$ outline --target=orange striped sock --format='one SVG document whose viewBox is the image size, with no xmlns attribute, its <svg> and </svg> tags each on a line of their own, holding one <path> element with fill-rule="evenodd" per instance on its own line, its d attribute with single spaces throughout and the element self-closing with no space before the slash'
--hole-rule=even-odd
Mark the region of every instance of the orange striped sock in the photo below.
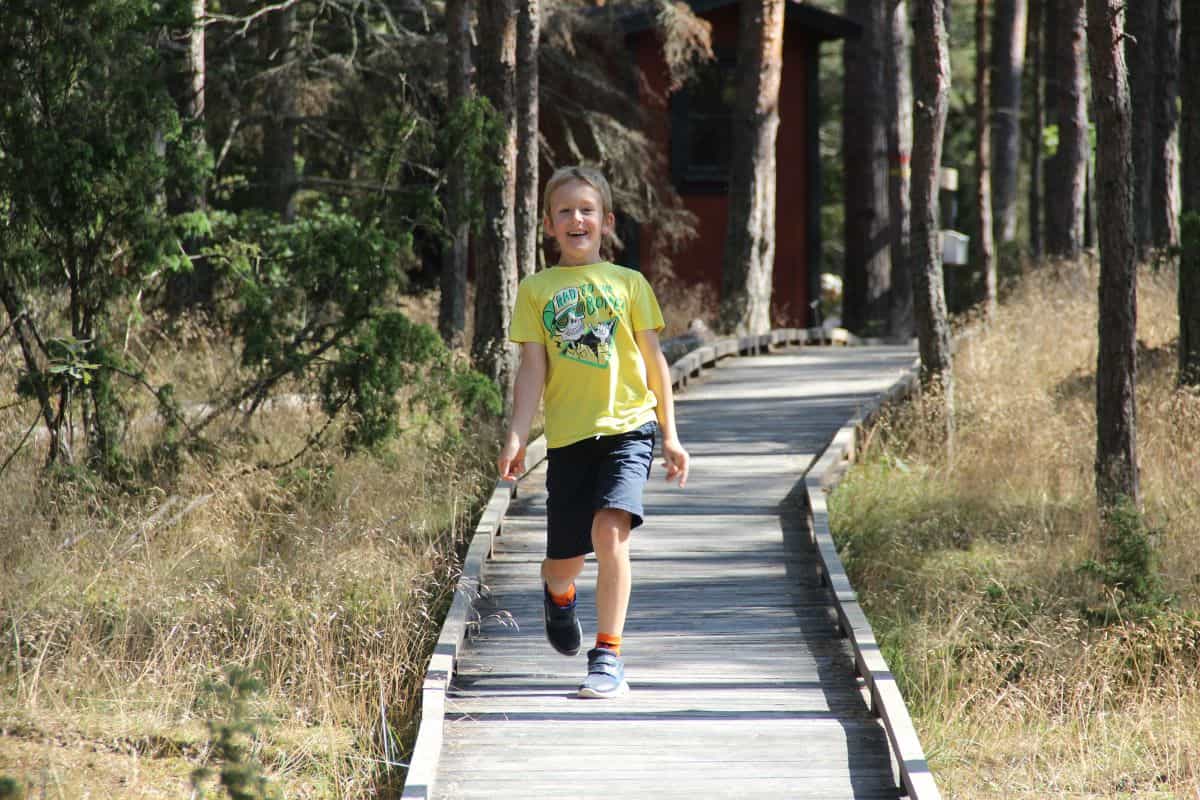
<svg viewBox="0 0 1200 800">
<path fill-rule="evenodd" d="M 616 655 L 620 655 L 622 636 L 614 634 L 598 633 L 596 640 L 596 648 L 603 648 L 611 651 Z"/>
<path fill-rule="evenodd" d="M 560 595 L 550 592 L 550 597 L 553 602 L 560 607 L 568 607 L 574 602 L 576 595 L 576 589 L 573 582 L 566 592 Z"/>
</svg>

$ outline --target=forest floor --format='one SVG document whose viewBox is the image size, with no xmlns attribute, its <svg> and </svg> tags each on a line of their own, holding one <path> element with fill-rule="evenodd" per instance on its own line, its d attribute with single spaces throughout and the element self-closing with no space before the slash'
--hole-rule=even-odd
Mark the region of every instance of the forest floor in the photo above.
<svg viewBox="0 0 1200 800">
<path fill-rule="evenodd" d="M 6 797 L 4 780 L 15 781 L 30 798 L 190 797 L 194 782 L 215 796 L 221 768 L 240 768 L 249 786 L 265 775 L 278 796 L 292 798 L 383 797 L 400 783 L 426 661 L 457 570 L 455 557 L 495 479 L 492 455 L 499 439 L 498 422 L 463 418 L 455 408 L 437 420 L 410 410 L 397 438 L 371 452 L 348 452 L 341 447 L 342 421 L 328 429 L 322 446 L 304 449 L 326 420 L 315 406 L 290 402 L 243 420 L 240 416 L 212 424 L 203 442 L 162 455 L 149 398 L 134 399 L 124 446 L 133 469 L 118 483 L 106 483 L 77 468 L 44 472 L 45 446 L 36 441 L 19 452 L 3 476 L 0 509 L 0 797 Z M 217 397 L 239 355 L 197 323 L 162 327 L 148 319 L 131 327 L 127 345 L 155 383 L 173 382 L 184 401 Z M 28 404 L 0 395 L 0 438 L 6 458 L 28 426 Z M 5 351 L 0 371 L 11 375 L 20 359 Z M 215 773 L 196 783 L 193 771 L 207 765 Z"/>
<path fill-rule="evenodd" d="M 1200 393 L 1176 388 L 1178 320 L 1174 272 L 1142 270 L 1139 283 L 1137 431 L 1144 513 L 1126 515 L 1103 555 L 1094 491 L 1097 268 L 1086 263 L 1051 265 L 1025 274 L 1003 302 L 995 322 L 964 341 L 954 360 L 957 437 L 950 462 L 938 445 L 933 404 L 918 403 L 893 410 L 873 432 L 865 456 L 831 498 L 831 521 L 848 568 L 904 691 L 938 782 L 947 798 L 1200 798 L 1200 450 Z"/>
</svg>

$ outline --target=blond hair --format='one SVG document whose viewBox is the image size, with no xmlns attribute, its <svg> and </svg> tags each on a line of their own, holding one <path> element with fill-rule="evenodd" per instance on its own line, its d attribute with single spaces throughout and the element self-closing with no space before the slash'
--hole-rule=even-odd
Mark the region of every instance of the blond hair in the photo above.
<svg viewBox="0 0 1200 800">
<path fill-rule="evenodd" d="M 547 181 L 544 192 L 543 201 L 543 212 L 546 217 L 551 217 L 551 202 L 553 193 L 563 185 L 572 181 L 580 181 L 595 189 L 601 198 L 603 215 L 613 212 L 612 192 L 608 181 L 600 171 L 594 168 L 580 165 L 559 167 Z"/>
</svg>

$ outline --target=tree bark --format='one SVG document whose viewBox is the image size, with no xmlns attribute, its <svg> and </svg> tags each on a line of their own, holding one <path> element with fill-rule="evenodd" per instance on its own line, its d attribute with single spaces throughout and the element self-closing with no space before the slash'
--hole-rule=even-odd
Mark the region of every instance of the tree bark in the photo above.
<svg viewBox="0 0 1200 800">
<path fill-rule="evenodd" d="M 183 120 L 194 124 L 189 131 L 192 145 L 201 152 L 207 149 L 207 144 L 204 126 L 206 106 L 206 36 L 205 32 L 206 14 L 206 0 L 191 0 L 191 26 L 188 35 L 185 63 L 185 73 L 187 80 L 187 92 L 182 109 Z M 202 191 L 193 197 L 190 206 L 196 210 L 204 207 L 205 199 Z"/>
<path fill-rule="evenodd" d="M 1183 215 L 1183 229 L 1181 233 L 1182 255 L 1180 260 L 1178 284 L 1178 308 L 1180 319 L 1179 358 L 1179 381 L 1181 385 L 1200 387 L 1200 49 L 1193 45 L 1181 48 L 1181 78 L 1182 112 L 1180 129 L 1181 165 L 1181 200 Z M 1190 1 L 1181 7 L 1181 41 L 1192 43 L 1200 41 L 1200 5 Z"/>
<path fill-rule="evenodd" d="M 1182 386 L 1200 387 L 1200 210 L 1184 211 L 1181 226 L 1181 236 L 1182 248 L 1179 263 L 1178 290 L 1178 312 L 1180 317 L 1178 382 Z"/>
<path fill-rule="evenodd" d="M 465 334 L 470 233 L 469 192 L 468 178 L 462 160 L 452 158 L 447 166 L 446 202 L 448 239 L 443 250 L 438 323 L 440 335 L 450 348 L 465 346 Z M 471 0 L 447 0 L 445 17 L 447 33 L 447 106 L 453 114 L 461 112 L 473 96 L 473 69 L 470 38 Z"/>
<path fill-rule="evenodd" d="M 516 366 L 516 351 L 506 339 L 517 288 L 517 247 L 515 227 L 515 193 L 517 122 L 515 94 L 517 30 L 515 0 L 479 0 L 479 16 L 481 48 L 481 86 L 484 96 L 490 101 L 500 123 L 500 133 L 489 145 L 488 159 L 497 168 L 485 184 L 483 197 L 484 221 L 477 251 L 475 323 L 472 351 L 475 367 L 495 381 L 510 409 Z"/>
<path fill-rule="evenodd" d="M 1018 220 L 1017 193 L 1021 138 L 1022 76 L 1025 60 L 1028 7 L 1027 0 L 996 0 L 992 27 L 991 79 L 992 125 L 992 205 L 997 241 L 1009 243 L 1016 241 Z"/>
<path fill-rule="evenodd" d="M 907 340 L 914 335 L 912 275 L 910 264 L 911 206 L 911 159 L 913 130 L 912 113 L 912 75 L 909 46 L 907 0 L 888 0 L 887 42 L 884 49 L 885 63 L 885 95 L 888 114 L 886 127 L 890 165 L 888 181 L 888 193 L 891 235 L 890 250 L 891 279 L 889 332 L 892 337 Z"/>
<path fill-rule="evenodd" d="M 1157 248 L 1175 248 L 1179 243 L 1180 187 L 1179 120 L 1180 0 L 1160 0 L 1158 23 L 1156 27 L 1156 51 L 1158 58 L 1154 96 L 1152 148 L 1151 197 L 1150 217 L 1152 243 Z"/>
<path fill-rule="evenodd" d="M 518 0 L 517 79 L 517 111 L 518 129 L 516 207 L 516 229 L 518 245 L 518 272 L 520 279 L 531 275 L 537 270 L 539 245 L 541 241 L 538 192 L 539 147 L 538 132 L 538 98 L 539 90 L 538 51 L 540 31 L 540 0 Z"/>
<path fill-rule="evenodd" d="M 890 292 L 890 225 L 887 140 L 884 49 L 889 40 L 887 4 L 878 0 L 846 0 L 846 15 L 863 26 L 861 38 L 845 40 L 843 55 L 845 69 L 843 115 L 844 190 L 845 216 L 845 255 L 842 322 L 845 327 L 859 335 L 878 334 L 889 318 Z"/>
<path fill-rule="evenodd" d="M 1047 18 L 1054 17 L 1055 39 L 1047 45 L 1054 50 L 1055 71 L 1046 91 L 1053 96 L 1052 117 L 1058 126 L 1058 148 L 1047 165 L 1045 233 L 1046 250 L 1049 255 L 1070 258 L 1077 258 L 1083 247 L 1084 205 L 1088 156 L 1088 123 L 1085 91 L 1084 34 L 1084 0 L 1057 0 L 1054 10 Z"/>
<path fill-rule="evenodd" d="M 778 103 L 782 62 L 784 0 L 741 0 L 740 11 L 737 77 L 739 92 L 734 111 L 734 140 L 730 171 L 730 200 L 722 279 L 722 314 L 724 327 L 739 334 L 761 334 L 770 331 L 770 308 L 775 245 L 776 161 L 775 152 L 779 118 Z"/>
<path fill-rule="evenodd" d="M 976 268 L 984 277 L 984 290 L 982 302 L 985 319 L 991 321 L 995 317 L 997 302 L 997 276 L 993 229 L 992 207 L 990 107 L 990 79 L 987 54 L 987 0 L 976 0 L 976 121 L 976 246 L 975 250 Z"/>
<path fill-rule="evenodd" d="M 913 219 L 912 250 L 914 304 L 921 360 L 921 377 L 924 386 L 940 394 L 944 412 L 944 434 L 948 453 L 953 451 L 953 386 L 949 330 L 943 280 L 938 219 L 938 181 L 951 78 L 947 36 L 944 24 L 944 0 L 916 0 L 914 20 L 914 132 L 912 198 Z"/>
<path fill-rule="evenodd" d="M 1044 179 L 1043 134 L 1045 123 L 1043 104 L 1043 74 L 1042 37 L 1045 0 L 1030 0 L 1030 17 L 1027 30 L 1027 51 L 1032 54 L 1031 74 L 1031 109 L 1027 139 L 1030 152 L 1030 178 L 1028 192 L 1028 209 L 1029 247 L 1031 258 L 1039 259 L 1043 251 L 1042 226 L 1042 188 Z"/>
<path fill-rule="evenodd" d="M 1093 148 L 1089 145 L 1086 157 L 1084 200 L 1084 226 L 1083 249 L 1093 249 L 1096 245 L 1097 209 L 1095 186 L 1095 154 L 1092 152 Z"/>
<path fill-rule="evenodd" d="M 1099 241 L 1101 269 L 1099 289 L 1099 339 L 1097 369 L 1097 422 L 1096 483 L 1097 500 L 1101 509 L 1111 509 L 1124 499 L 1140 506 L 1136 437 L 1136 254 L 1133 228 L 1131 103 L 1122 40 L 1122 10 L 1126 0 L 1088 0 L 1088 34 L 1094 106 L 1097 114 L 1097 169 L 1100 209 Z"/>
<path fill-rule="evenodd" d="M 296 104 L 298 75 L 292 57 L 292 38 L 295 15 L 295 5 L 272 12 L 268 18 L 264 39 L 265 56 L 271 71 L 265 103 L 266 120 L 263 129 L 263 147 L 261 173 L 263 186 L 263 200 L 265 208 L 278 213 L 283 221 L 290 222 L 295 218 L 295 194 L 298 187 L 295 134 L 298 113 Z"/>
<path fill-rule="evenodd" d="M 1133 203 L 1134 232 L 1139 258 L 1146 258 L 1152 243 L 1150 208 L 1151 202 L 1153 161 L 1154 99 L 1156 80 L 1156 33 L 1159 0 L 1141 0 L 1127 5 L 1125 23 L 1128 36 L 1124 46 L 1129 79 L 1132 115 Z"/>
<path fill-rule="evenodd" d="M 182 83 L 178 105 L 191 148 L 199 158 L 207 151 L 205 116 L 206 106 L 206 0 L 191 0 L 191 26 L 187 34 Z M 167 307 L 175 313 L 196 306 L 212 306 L 215 277 L 211 266 L 206 259 L 198 257 L 205 243 L 197 238 L 182 242 L 183 249 L 193 259 L 191 272 L 172 274 L 167 283 Z M 207 207 L 206 187 L 202 184 L 184 189 L 169 200 L 169 211 L 174 214 L 202 211 Z"/>
</svg>

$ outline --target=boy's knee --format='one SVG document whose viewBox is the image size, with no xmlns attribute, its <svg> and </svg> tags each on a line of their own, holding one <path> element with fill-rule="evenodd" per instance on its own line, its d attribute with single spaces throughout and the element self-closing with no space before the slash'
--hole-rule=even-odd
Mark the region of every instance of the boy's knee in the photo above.
<svg viewBox="0 0 1200 800">
<path fill-rule="evenodd" d="M 592 531 L 592 545 L 598 559 L 609 557 L 620 557 L 627 554 L 631 523 L 631 516 L 629 512 L 618 509 L 603 509 L 595 513 Z"/>
<path fill-rule="evenodd" d="M 606 508 L 595 512 L 593 520 L 593 534 L 600 534 L 624 539 L 628 537 L 632 523 L 631 513 L 622 509 Z"/>
</svg>

